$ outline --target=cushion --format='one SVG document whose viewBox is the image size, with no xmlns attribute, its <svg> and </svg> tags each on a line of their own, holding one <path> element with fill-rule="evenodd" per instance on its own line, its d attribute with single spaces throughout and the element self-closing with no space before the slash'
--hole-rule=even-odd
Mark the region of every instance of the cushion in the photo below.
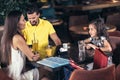
<svg viewBox="0 0 120 80">
<path fill-rule="evenodd" d="M 109 36 L 113 36 L 120 37 L 120 31 L 116 31 L 112 32 L 109 32 Z"/>
<path fill-rule="evenodd" d="M 115 65 L 113 64 L 108 67 L 103 68 L 99 69 L 91 70 L 89 71 L 87 70 L 75 69 L 72 73 L 69 80 L 115 80 Z"/>
<path fill-rule="evenodd" d="M 9 77 L 8 76 L 1 68 L 0 71 L 0 80 L 14 80 Z"/>
<path fill-rule="evenodd" d="M 120 46 L 120 37 L 114 36 L 110 36 L 109 39 L 110 37 L 110 42 L 112 46 L 113 50 L 115 50 L 116 49 L 119 44 Z"/>
<path fill-rule="evenodd" d="M 120 80 L 120 63 L 116 68 L 115 70 L 116 72 L 116 80 Z"/>
<path fill-rule="evenodd" d="M 120 37 L 112 36 L 110 36 L 110 41 L 112 46 L 113 52 L 112 50 L 113 54 L 112 59 L 114 60 L 112 60 L 114 64 L 118 65 L 120 62 Z"/>
</svg>

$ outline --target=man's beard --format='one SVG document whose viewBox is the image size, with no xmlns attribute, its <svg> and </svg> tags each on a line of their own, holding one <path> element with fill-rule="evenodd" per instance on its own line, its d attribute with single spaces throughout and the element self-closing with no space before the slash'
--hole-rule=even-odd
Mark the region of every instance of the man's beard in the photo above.
<svg viewBox="0 0 120 80">
<path fill-rule="evenodd" d="M 30 22 L 32 26 L 34 26 L 38 25 L 37 21 L 32 21 L 34 22 Z"/>
</svg>

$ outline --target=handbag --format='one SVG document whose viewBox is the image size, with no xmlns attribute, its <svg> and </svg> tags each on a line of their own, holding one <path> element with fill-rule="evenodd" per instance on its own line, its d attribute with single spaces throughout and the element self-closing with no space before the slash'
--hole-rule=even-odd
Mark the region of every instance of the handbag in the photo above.
<svg viewBox="0 0 120 80">
<path fill-rule="evenodd" d="M 70 61 L 70 65 L 75 69 L 85 69 L 79 66 L 79 65 L 74 62 L 75 61 L 71 59 Z"/>
<path fill-rule="evenodd" d="M 69 61 L 70 65 L 68 65 L 63 68 L 64 70 L 64 75 L 65 79 L 63 80 L 69 80 L 70 77 L 72 72 L 76 69 L 84 70 L 83 69 L 83 68 L 78 65 L 78 64 L 73 61 L 75 60 L 70 59 Z"/>
<path fill-rule="evenodd" d="M 106 67 L 108 63 L 108 57 L 104 52 L 99 49 L 95 49 L 94 54 L 95 52 L 94 56 L 94 60 L 93 69 L 97 69 Z"/>
</svg>

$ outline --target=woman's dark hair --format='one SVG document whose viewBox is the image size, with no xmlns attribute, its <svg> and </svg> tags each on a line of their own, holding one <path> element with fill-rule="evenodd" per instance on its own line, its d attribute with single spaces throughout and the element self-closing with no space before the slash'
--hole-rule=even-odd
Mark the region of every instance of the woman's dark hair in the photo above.
<svg viewBox="0 0 120 80">
<path fill-rule="evenodd" d="M 1 41 L 1 52 L 0 57 L 1 61 L 0 59 L 1 63 L 1 64 L 5 64 L 1 66 L 6 67 L 8 64 L 9 66 L 9 64 L 11 60 L 11 50 L 12 40 L 14 35 L 19 34 L 22 36 L 18 26 L 19 21 L 22 14 L 22 12 L 15 10 L 16 11 L 11 11 L 6 17 L 4 27 L 3 35 Z"/>
<path fill-rule="evenodd" d="M 90 22 L 91 25 L 92 23 L 95 27 L 97 31 L 97 35 L 100 39 L 100 36 L 104 36 L 108 39 L 106 40 L 109 40 L 108 33 L 106 27 L 107 27 L 104 22 L 104 19 L 100 18 L 98 19 L 97 19 L 93 21 Z"/>
</svg>

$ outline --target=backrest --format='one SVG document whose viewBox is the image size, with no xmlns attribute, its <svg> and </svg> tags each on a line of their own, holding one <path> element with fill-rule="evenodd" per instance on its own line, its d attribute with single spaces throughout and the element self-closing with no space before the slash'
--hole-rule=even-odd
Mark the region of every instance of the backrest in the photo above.
<svg viewBox="0 0 120 80">
<path fill-rule="evenodd" d="M 120 31 L 116 30 L 117 31 L 109 32 L 109 36 L 113 36 L 120 37 Z"/>
<path fill-rule="evenodd" d="M 80 16 L 70 16 L 69 21 L 69 27 L 72 26 L 84 25 L 88 24 L 88 16 L 86 15 L 82 15 Z"/>
<path fill-rule="evenodd" d="M 120 64 L 120 37 L 112 36 L 108 37 L 110 38 L 111 46 L 112 44 L 113 52 L 112 50 L 113 54 L 112 59 L 113 63 L 117 65 Z"/>
<path fill-rule="evenodd" d="M 117 47 L 118 45 L 119 47 L 120 43 L 120 37 L 117 36 L 117 33 L 116 36 L 109 36 L 111 45 L 114 51 Z"/>
<path fill-rule="evenodd" d="M 115 70 L 116 74 L 116 80 L 120 80 L 120 63 L 116 68 Z"/>
<path fill-rule="evenodd" d="M 116 26 L 117 26 L 117 29 L 120 25 L 120 13 L 114 13 L 116 14 L 111 14 L 107 16 L 106 23 L 106 24 L 110 24 Z"/>
<path fill-rule="evenodd" d="M 83 70 L 77 69 L 72 72 L 70 77 L 69 80 L 115 80 L 115 65 L 113 64 L 109 66 L 104 68 L 93 70 L 87 71 L 89 70 Z"/>
</svg>

